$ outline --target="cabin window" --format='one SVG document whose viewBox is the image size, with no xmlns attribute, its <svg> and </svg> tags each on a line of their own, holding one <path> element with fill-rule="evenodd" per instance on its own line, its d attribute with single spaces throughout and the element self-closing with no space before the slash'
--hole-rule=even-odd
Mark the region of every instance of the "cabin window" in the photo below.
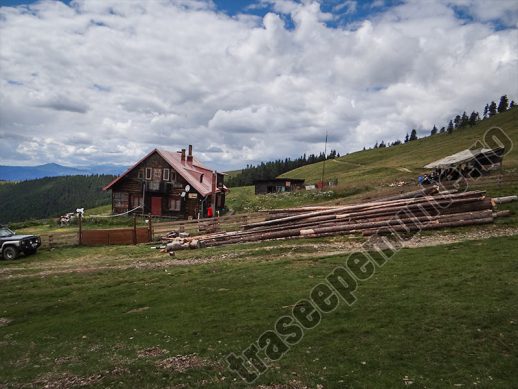
<svg viewBox="0 0 518 389">
<path fill-rule="evenodd" d="M 151 180 L 152 178 L 152 168 L 148 167 L 145 172 L 146 172 L 146 177 L 145 175 L 146 180 Z"/>
<path fill-rule="evenodd" d="M 143 179 L 144 177 L 144 169 L 139 169 L 138 172 L 138 179 Z"/>
<path fill-rule="evenodd" d="M 131 208 L 133 209 L 139 207 L 143 205 L 143 197 L 140 195 L 131 195 Z"/>
<path fill-rule="evenodd" d="M 162 177 L 162 169 L 158 168 L 154 168 L 153 171 L 153 181 L 161 181 Z"/>
<path fill-rule="evenodd" d="M 179 197 L 170 197 L 169 200 L 169 210 L 172 211 L 180 211 L 181 209 L 181 198 Z"/>
<path fill-rule="evenodd" d="M 128 207 L 128 193 L 122 192 L 113 192 L 113 207 L 116 208 L 120 208 L 127 209 Z"/>
<path fill-rule="evenodd" d="M 163 169 L 163 180 L 165 181 L 169 181 L 170 179 L 170 169 L 169 169 L 165 168 L 167 169 Z"/>
<path fill-rule="evenodd" d="M 170 175 L 170 180 L 173 182 L 177 182 L 177 173 L 174 171 L 172 171 Z"/>
</svg>

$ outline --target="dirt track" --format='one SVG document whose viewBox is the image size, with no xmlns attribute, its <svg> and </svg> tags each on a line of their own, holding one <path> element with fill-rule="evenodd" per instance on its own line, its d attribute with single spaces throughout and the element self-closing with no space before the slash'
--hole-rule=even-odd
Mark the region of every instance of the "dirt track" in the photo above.
<svg viewBox="0 0 518 389">
<path fill-rule="evenodd" d="M 0 279 L 12 279 L 30 277 L 46 277 L 74 273 L 88 273 L 108 271 L 158 269 L 180 266 L 188 266 L 214 263 L 222 261 L 249 260 L 271 260 L 286 259 L 292 257 L 299 259 L 308 258 L 324 258 L 339 255 L 345 255 L 362 247 L 365 242 L 360 240 L 337 237 L 330 242 L 320 243 L 306 243 L 302 240 L 293 241 L 293 245 L 286 242 L 281 246 L 273 242 L 268 246 L 241 248 L 233 252 L 226 252 L 219 255 L 200 257 L 195 256 L 198 251 L 188 251 L 194 255 L 184 259 L 171 258 L 165 254 L 158 253 L 154 257 L 143 259 L 117 259 L 107 263 L 105 258 L 101 256 L 92 257 L 87 265 L 82 261 L 67 263 L 48 261 L 36 263 L 21 267 L 8 267 L 0 268 Z M 449 232 L 437 232 L 433 234 L 417 235 L 410 240 L 402 243 L 404 248 L 413 248 L 426 247 L 450 244 L 465 241 L 486 239 L 488 238 L 518 235 L 518 227 L 493 226 L 476 229 L 457 230 L 453 233 Z M 252 255 L 259 250 L 266 252 L 257 257 Z M 248 254 L 252 257 L 247 259 Z M 104 261 L 99 263 L 100 258 Z M 278 252 L 281 247 L 282 252 Z M 272 251 L 271 255 L 268 251 Z"/>
</svg>

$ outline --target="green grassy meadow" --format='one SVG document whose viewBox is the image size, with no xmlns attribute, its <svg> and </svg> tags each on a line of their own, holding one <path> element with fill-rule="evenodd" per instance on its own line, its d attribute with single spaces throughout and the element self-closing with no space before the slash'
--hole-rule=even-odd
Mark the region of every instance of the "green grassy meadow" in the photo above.
<svg viewBox="0 0 518 389">
<path fill-rule="evenodd" d="M 221 360 L 230 352 L 240 352 L 285 314 L 336 266 L 343 263 L 345 256 L 324 256 L 322 246 L 331 239 L 303 241 L 272 242 L 181 252 L 172 260 L 147 246 L 96 248 L 68 248 L 42 252 L 38 255 L 21 260 L 0 262 L 0 292 L 0 386 L 16 387 L 87 383 L 91 387 L 248 387 L 226 369 Z M 356 304 L 348 308 L 343 302 L 335 312 L 323 316 L 321 325 L 312 330 L 261 378 L 254 385 L 273 385 L 280 384 L 330 388 L 355 387 L 403 387 L 411 381 L 414 387 L 512 387 L 518 380 L 518 330 L 518 264 L 516 260 L 518 236 L 432 247 L 402 250 L 370 279 L 358 286 Z M 177 355 L 187 356 L 195 353 L 203 361 L 187 369 L 164 368 L 161 362 Z M 189 261 L 202 261 L 193 267 Z"/>
</svg>

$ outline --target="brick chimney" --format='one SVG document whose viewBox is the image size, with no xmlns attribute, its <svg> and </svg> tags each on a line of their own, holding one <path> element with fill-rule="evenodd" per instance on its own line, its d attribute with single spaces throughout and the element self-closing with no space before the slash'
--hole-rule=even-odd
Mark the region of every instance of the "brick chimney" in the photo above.
<svg viewBox="0 0 518 389">
<path fill-rule="evenodd" d="M 192 162 L 193 160 L 192 149 L 192 145 L 189 145 L 188 147 L 188 151 L 187 160 L 188 162 Z"/>
<path fill-rule="evenodd" d="M 186 151 L 185 147 L 184 149 L 181 150 L 181 161 L 185 161 Z"/>
</svg>

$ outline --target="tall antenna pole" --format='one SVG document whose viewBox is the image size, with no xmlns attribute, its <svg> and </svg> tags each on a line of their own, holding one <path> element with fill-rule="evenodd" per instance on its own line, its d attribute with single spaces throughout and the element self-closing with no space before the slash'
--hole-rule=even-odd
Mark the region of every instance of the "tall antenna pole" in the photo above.
<svg viewBox="0 0 518 389">
<path fill-rule="evenodd" d="M 322 191 L 324 187 L 325 165 L 327 157 L 327 147 L 328 133 L 326 129 L 325 145 L 324 152 L 324 158 L 323 165 L 321 182 L 322 184 Z"/>
</svg>

